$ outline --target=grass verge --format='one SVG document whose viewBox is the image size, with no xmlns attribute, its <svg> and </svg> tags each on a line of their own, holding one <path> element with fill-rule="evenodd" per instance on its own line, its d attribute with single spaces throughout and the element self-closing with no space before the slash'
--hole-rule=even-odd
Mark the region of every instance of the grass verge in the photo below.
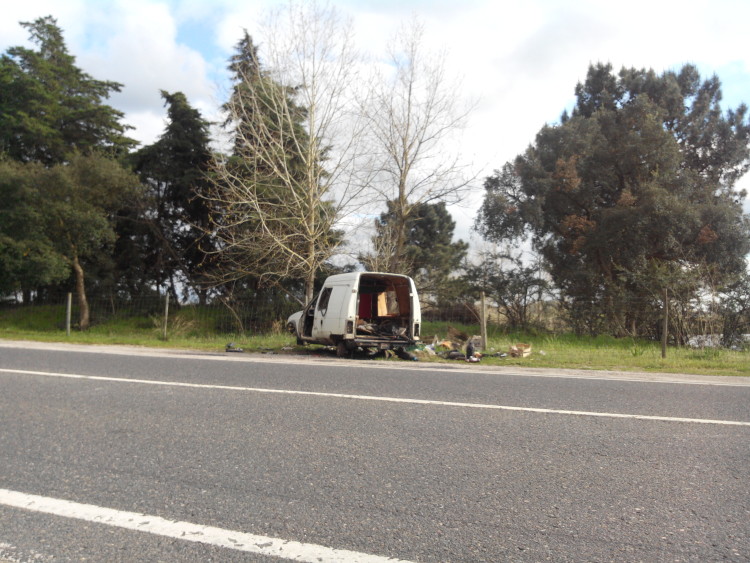
<svg viewBox="0 0 750 563">
<path fill-rule="evenodd" d="M 626 338 L 618 339 L 606 336 L 580 337 L 573 335 L 495 334 L 489 336 L 487 349 L 481 363 L 485 365 L 493 365 L 569 369 L 657 372 L 734 376 L 750 376 L 750 352 L 719 349 L 696 349 L 669 347 L 666 359 L 661 357 L 660 343 Z M 317 346 L 300 347 L 295 344 L 295 338 L 282 330 L 282 322 L 264 334 L 215 333 L 212 326 L 190 309 L 175 314 L 170 320 L 166 340 L 160 319 L 155 317 L 114 318 L 93 326 L 87 331 L 72 331 L 68 337 L 60 321 L 60 308 L 48 307 L 0 309 L 0 338 L 6 339 L 109 345 L 127 345 L 147 347 L 187 349 L 201 351 L 223 351 L 230 342 L 247 352 L 315 354 L 330 353 Z M 459 331 L 469 335 L 478 334 L 478 327 L 443 323 L 423 323 L 423 341 L 427 344 L 445 339 Z M 531 344 L 531 355 L 524 358 L 503 357 L 515 343 Z M 422 352 L 420 359 L 424 361 L 457 361 L 442 359 Z"/>
</svg>

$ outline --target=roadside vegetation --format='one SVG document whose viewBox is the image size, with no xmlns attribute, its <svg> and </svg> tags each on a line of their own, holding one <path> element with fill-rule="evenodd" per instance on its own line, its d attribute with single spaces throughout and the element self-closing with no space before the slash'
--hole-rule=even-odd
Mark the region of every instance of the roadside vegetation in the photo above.
<svg viewBox="0 0 750 563">
<path fill-rule="evenodd" d="M 281 321 L 261 333 L 247 332 L 243 334 L 216 331 L 217 318 L 196 308 L 185 307 L 171 315 L 165 340 L 162 320 L 157 316 L 134 316 L 126 318 L 114 318 L 102 323 L 95 323 L 87 331 L 73 330 L 68 337 L 64 328 L 65 309 L 58 306 L 40 306 L 32 308 L 13 308 L 0 310 L 0 339 L 103 345 L 120 345 L 191 350 L 206 352 L 247 353 L 280 354 L 336 357 L 335 352 L 320 346 L 297 346 L 293 336 L 285 331 Z M 540 332 L 508 333 L 495 328 L 490 330 L 487 349 L 478 365 L 618 371 L 634 371 L 736 376 L 750 376 L 750 351 L 713 348 L 670 347 L 667 358 L 662 358 L 660 343 L 651 340 L 605 336 L 589 337 L 570 334 L 558 335 Z M 426 322 L 423 326 L 423 346 L 448 340 L 457 333 L 474 336 L 479 333 L 479 326 L 445 322 Z M 420 361 L 477 366 L 458 360 L 448 360 L 424 351 L 414 350 Z M 509 348 L 518 343 L 531 344 L 531 354 L 526 357 L 510 357 Z M 404 360 L 379 355 L 374 359 L 399 362 Z M 367 361 L 368 356 L 364 354 L 355 357 L 361 361 Z M 225 352 L 229 344 L 234 352 Z"/>
<path fill-rule="evenodd" d="M 221 350 L 229 343 L 252 352 L 328 353 L 317 348 L 301 349 L 284 330 L 283 319 L 312 298 L 328 275 L 361 270 L 400 273 L 414 278 L 425 322 L 421 334 L 425 347 L 449 337 L 449 326 L 469 337 L 480 332 L 476 326 L 455 326 L 483 317 L 492 324 L 485 364 L 748 375 L 746 352 L 732 351 L 750 335 L 750 221 L 739 182 L 750 169 L 750 110 L 746 104 L 724 109 L 718 76 L 703 77 L 693 64 L 661 72 L 592 62 L 584 80 L 574 85 L 575 102 L 553 122 L 544 124 L 526 150 L 502 164 L 483 181 L 459 153 L 460 139 L 473 105 L 423 41 L 423 24 L 414 18 L 389 40 L 386 51 L 360 61 L 352 40 L 353 23 L 332 8 L 301 0 L 269 14 L 254 38 L 243 32 L 227 62 L 229 77 L 218 130 L 178 91 L 161 91 L 167 117 L 160 137 L 145 147 L 129 137 L 125 114 L 107 102 L 126 85 L 92 77 L 79 68 L 53 15 L 19 23 L 29 34 L 30 45 L 10 47 L 0 59 L 0 305 L 0 337 Z M 482 196 L 472 229 L 481 242 L 456 241 L 450 206 Z M 532 345 L 528 358 L 501 357 L 519 341 Z M 724 349 L 686 347 L 700 339 L 723 345 Z M 66 330 L 64 301 L 69 302 L 71 334 Z M 425 361 L 440 359 L 418 350 Z M 658 340 L 670 349 L 664 359 Z"/>
</svg>

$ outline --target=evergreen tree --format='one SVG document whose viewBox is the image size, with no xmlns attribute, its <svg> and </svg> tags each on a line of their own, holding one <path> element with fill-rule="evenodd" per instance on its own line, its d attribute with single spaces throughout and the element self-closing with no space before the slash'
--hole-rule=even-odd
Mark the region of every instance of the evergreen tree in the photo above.
<svg viewBox="0 0 750 563">
<path fill-rule="evenodd" d="M 39 204 L 43 199 L 39 179 L 45 169 L 37 163 L 24 164 L 8 160 L 4 161 L 0 160 L 0 201 L 4 202 L 0 208 L 0 296 L 23 293 L 25 303 L 30 301 L 32 291 L 39 287 L 64 282 L 70 275 L 70 266 L 58 252 L 44 229 L 45 207 Z"/>
<path fill-rule="evenodd" d="M 114 92 L 119 92 L 122 85 L 116 82 L 96 80 L 77 67 L 73 56 L 69 54 L 60 29 L 54 18 L 49 16 L 20 24 L 28 30 L 37 50 L 13 46 L 0 58 L 0 151 L 21 162 L 38 161 L 48 166 L 63 162 L 73 150 L 85 154 L 94 149 L 103 150 L 113 157 L 121 156 L 136 143 L 125 136 L 126 127 L 121 122 L 123 114 L 103 102 Z"/>
<path fill-rule="evenodd" d="M 147 187 L 145 217 L 150 227 L 146 233 L 148 241 L 145 246 L 149 274 L 157 285 L 168 284 L 174 295 L 177 281 L 188 284 L 205 301 L 205 272 L 209 254 L 214 248 L 209 236 L 209 209 L 206 197 L 210 183 L 208 176 L 212 160 L 208 122 L 202 118 L 199 111 L 190 106 L 184 94 L 161 91 L 162 96 L 168 108 L 168 121 L 165 131 L 155 143 L 140 150 L 132 158 L 135 169 Z"/>
<path fill-rule="evenodd" d="M 121 85 L 114 82 L 95 80 L 75 66 L 75 57 L 70 55 L 54 18 L 46 17 L 22 24 L 29 32 L 37 50 L 20 47 L 10 48 L 0 59 L 0 152 L 9 162 L 0 168 L 0 183 L 9 195 L 4 213 L 9 222 L 3 230 L 4 240 L 0 247 L 0 261 L 9 265 L 6 290 L 23 291 L 25 300 L 46 284 L 63 284 L 62 276 L 71 273 L 81 307 L 81 328 L 88 326 L 87 292 L 91 286 L 109 284 L 111 279 L 94 279 L 86 273 L 97 272 L 110 276 L 112 268 L 113 219 L 118 211 L 138 198 L 137 181 L 123 169 L 118 160 L 135 142 L 123 135 L 127 127 L 121 123 L 123 114 L 104 103 L 111 93 L 119 90 Z M 19 272 L 35 272 L 20 279 Z M 11 230 L 13 223 L 22 226 Z"/>
<path fill-rule="evenodd" d="M 226 117 L 222 125 L 231 138 L 232 153 L 217 158 L 213 187 L 207 201 L 214 211 L 211 216 L 212 227 L 218 235 L 215 282 L 232 288 L 233 294 L 242 286 L 254 293 L 262 291 L 267 282 L 280 283 L 290 272 L 291 261 L 277 253 L 277 245 L 288 245 L 294 254 L 302 254 L 297 242 L 292 235 L 297 220 L 284 211 L 283 201 L 300 201 L 290 190 L 300 182 L 301 168 L 299 150 L 307 141 L 307 136 L 300 123 L 305 111 L 295 105 L 293 98 L 294 89 L 285 87 L 274 80 L 261 64 L 257 47 L 246 30 L 237 45 L 228 66 L 233 82 L 232 93 L 222 109 Z M 292 127 L 288 135 L 284 131 L 288 124 Z M 285 174 L 291 182 L 285 182 Z"/>
<path fill-rule="evenodd" d="M 455 223 L 443 202 L 431 204 L 427 203 L 416 204 L 405 225 L 406 236 L 401 261 L 403 267 L 402 272 L 414 278 L 421 296 L 430 296 L 436 303 L 442 303 L 450 299 L 455 280 L 450 277 L 461 267 L 468 250 L 468 245 L 461 240 L 453 242 Z M 388 211 L 382 213 L 376 224 L 376 234 L 373 242 L 376 249 L 387 248 L 387 242 L 398 222 L 395 202 L 388 201 Z M 361 256 L 367 267 L 374 265 L 372 257 Z M 381 263 L 388 264 L 390 257 L 388 255 Z"/>
<path fill-rule="evenodd" d="M 112 159 L 96 155 L 85 156 L 72 154 L 67 164 L 58 164 L 44 171 L 38 178 L 40 196 L 44 202 L 43 226 L 47 238 L 56 251 L 71 268 L 80 312 L 79 326 L 81 330 L 89 329 L 90 317 L 87 293 L 87 280 L 86 273 L 89 268 L 101 267 L 102 262 L 110 262 L 115 239 L 114 220 L 118 211 L 130 203 L 138 195 L 138 179 Z"/>
<path fill-rule="evenodd" d="M 684 278 L 684 272 L 710 272 L 714 280 L 737 274 L 745 269 L 745 256 L 750 248 L 750 229 L 740 203 L 745 194 L 735 191 L 735 183 L 748 169 L 750 129 L 745 105 L 723 114 L 720 107 L 721 91 L 716 76 L 702 82 L 695 68 L 689 65 L 677 72 L 656 73 L 646 70 L 624 69 L 615 77 L 609 64 L 591 66 L 586 81 L 576 87 L 577 103 L 571 116 L 556 125 L 542 127 L 532 147 L 485 181 L 486 197 L 477 220 L 478 231 L 491 240 L 500 241 L 529 229 L 580 329 L 601 330 L 595 319 L 606 319 L 606 328 L 615 332 L 638 332 L 638 325 L 654 321 L 651 311 L 660 309 L 659 295 Z"/>
</svg>

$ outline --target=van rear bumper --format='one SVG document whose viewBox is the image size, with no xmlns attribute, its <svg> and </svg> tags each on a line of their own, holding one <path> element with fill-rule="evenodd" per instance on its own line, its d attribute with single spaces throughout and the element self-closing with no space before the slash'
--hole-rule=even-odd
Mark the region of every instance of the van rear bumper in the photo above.
<svg viewBox="0 0 750 563">
<path fill-rule="evenodd" d="M 359 347 L 368 348 L 374 348 L 382 350 L 389 350 L 391 349 L 412 346 L 418 343 L 418 339 L 403 338 L 393 337 L 395 338 L 379 337 L 362 337 L 356 336 L 353 338 L 346 338 L 343 340 L 348 348 L 353 348 Z"/>
</svg>

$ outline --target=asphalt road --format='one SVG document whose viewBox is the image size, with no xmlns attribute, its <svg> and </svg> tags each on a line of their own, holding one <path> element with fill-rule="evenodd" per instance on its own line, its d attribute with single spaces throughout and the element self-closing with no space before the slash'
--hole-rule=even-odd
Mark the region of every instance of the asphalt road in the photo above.
<svg viewBox="0 0 750 563">
<path fill-rule="evenodd" d="M 338 360 L 331 356 L 308 360 L 234 354 L 197 355 L 23 344 L 0 341 L 0 561 L 277 561 L 278 553 L 301 560 L 380 561 L 391 558 L 413 561 L 750 561 L 750 383 L 747 379 L 508 370 L 460 363 L 442 367 L 396 361 Z"/>
</svg>

